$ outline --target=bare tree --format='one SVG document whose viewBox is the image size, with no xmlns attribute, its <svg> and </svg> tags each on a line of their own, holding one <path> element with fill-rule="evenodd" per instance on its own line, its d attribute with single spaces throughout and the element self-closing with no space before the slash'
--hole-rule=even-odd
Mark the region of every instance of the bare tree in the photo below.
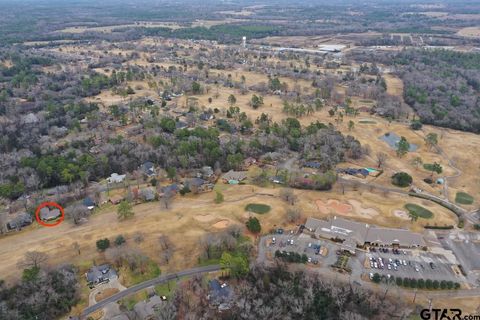
<svg viewBox="0 0 480 320">
<path fill-rule="evenodd" d="M 288 188 L 283 188 L 285 189 L 280 190 L 280 194 L 279 194 L 281 199 L 287 202 L 291 205 L 293 205 L 296 203 L 297 199 L 297 197 L 294 193 L 292 189 Z"/>
<path fill-rule="evenodd" d="M 73 250 L 77 252 L 79 256 L 81 253 L 81 249 L 79 244 L 77 243 L 79 242 L 74 242 L 72 245 Z"/>
<path fill-rule="evenodd" d="M 158 240 L 159 240 L 160 248 L 161 252 L 160 253 L 160 258 L 161 256 L 163 262 L 167 264 L 168 264 L 175 251 L 174 243 L 171 241 L 167 235 L 161 235 Z"/>
<path fill-rule="evenodd" d="M 139 231 L 140 232 L 136 232 L 133 237 L 135 243 L 139 244 L 140 243 L 144 241 L 144 237 L 143 233 Z"/>
<path fill-rule="evenodd" d="M 387 159 L 388 157 L 386 153 L 382 152 L 378 152 L 376 155 L 377 160 L 377 164 L 378 168 L 383 168 L 386 164 Z"/>
<path fill-rule="evenodd" d="M 18 267 L 23 268 L 39 268 L 44 265 L 47 261 L 48 260 L 48 256 L 46 253 L 37 251 L 28 251 L 25 255 L 23 260 L 19 261 L 18 263 Z"/>
<path fill-rule="evenodd" d="M 173 193 L 170 191 L 168 191 L 164 193 L 160 199 L 160 202 L 163 208 L 167 210 L 170 208 L 171 203 L 173 199 Z"/>
<path fill-rule="evenodd" d="M 296 207 L 290 207 L 292 208 L 287 208 L 286 213 L 286 217 L 287 221 L 291 223 L 295 223 L 299 221 L 302 217 L 302 212 L 300 208 Z"/>
</svg>

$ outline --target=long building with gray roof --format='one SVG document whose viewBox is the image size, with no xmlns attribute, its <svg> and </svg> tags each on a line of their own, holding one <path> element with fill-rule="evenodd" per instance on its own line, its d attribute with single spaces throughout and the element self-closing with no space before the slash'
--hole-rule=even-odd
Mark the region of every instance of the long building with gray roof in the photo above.
<svg viewBox="0 0 480 320">
<path fill-rule="evenodd" d="M 322 220 L 314 218 L 308 218 L 305 224 L 305 228 L 319 238 L 324 238 L 338 240 L 342 241 L 342 248 L 353 253 L 357 246 L 371 245 L 382 246 L 415 247 L 421 247 L 425 246 L 425 242 L 421 234 L 415 233 L 405 229 L 386 228 L 359 222 L 349 220 L 335 216 L 331 219 L 327 220 Z"/>
</svg>

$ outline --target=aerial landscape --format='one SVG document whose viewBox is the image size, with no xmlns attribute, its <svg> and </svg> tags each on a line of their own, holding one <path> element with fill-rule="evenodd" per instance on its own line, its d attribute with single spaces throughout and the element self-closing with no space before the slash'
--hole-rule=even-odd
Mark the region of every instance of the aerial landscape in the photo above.
<svg viewBox="0 0 480 320">
<path fill-rule="evenodd" d="M 0 0 L 0 320 L 25 320 L 326 319 L 480 319 L 480 2 L 467 0 L 270 1 L 171 0 Z"/>
</svg>

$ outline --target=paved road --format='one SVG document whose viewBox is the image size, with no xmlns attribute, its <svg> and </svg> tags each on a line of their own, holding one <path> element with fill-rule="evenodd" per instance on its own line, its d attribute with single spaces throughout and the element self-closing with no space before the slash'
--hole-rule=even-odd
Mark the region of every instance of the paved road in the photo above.
<svg viewBox="0 0 480 320">
<path fill-rule="evenodd" d="M 153 286 L 175 279 L 186 276 L 191 276 L 214 271 L 218 271 L 222 268 L 218 265 L 209 265 L 211 266 L 199 267 L 190 269 L 174 273 L 161 276 L 138 284 L 130 287 L 125 290 L 120 292 L 85 309 L 84 310 L 81 315 L 81 319 L 85 319 L 89 314 L 103 308 L 106 304 L 117 301 L 129 295 L 145 289 L 149 287 Z"/>
</svg>

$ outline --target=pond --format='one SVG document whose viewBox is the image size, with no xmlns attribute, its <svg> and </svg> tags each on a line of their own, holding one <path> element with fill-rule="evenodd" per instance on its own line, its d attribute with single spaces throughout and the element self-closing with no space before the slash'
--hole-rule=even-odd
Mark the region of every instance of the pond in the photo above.
<svg viewBox="0 0 480 320">
<path fill-rule="evenodd" d="M 379 139 L 386 142 L 391 148 L 396 150 L 397 148 L 398 142 L 400 141 L 401 137 L 400 138 L 397 134 L 390 132 L 381 136 Z M 416 144 L 410 143 L 409 151 L 412 152 L 412 151 L 416 151 L 418 147 Z"/>
</svg>

